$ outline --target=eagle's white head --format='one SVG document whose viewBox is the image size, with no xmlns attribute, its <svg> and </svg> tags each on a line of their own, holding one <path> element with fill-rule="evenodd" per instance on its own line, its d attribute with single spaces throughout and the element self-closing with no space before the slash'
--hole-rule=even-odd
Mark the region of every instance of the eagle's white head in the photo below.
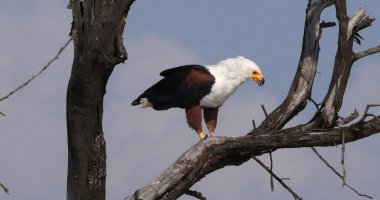
<svg viewBox="0 0 380 200">
<path fill-rule="evenodd" d="M 213 66 L 211 67 L 218 71 L 222 73 L 223 75 L 229 79 L 236 80 L 240 84 L 251 79 L 255 81 L 258 85 L 262 86 L 263 85 L 265 81 L 264 76 L 259 67 L 256 63 L 242 56 L 238 56 L 234 58 L 229 58 L 224 60 Z"/>
<path fill-rule="evenodd" d="M 202 98 L 200 102 L 201 106 L 208 107 L 217 107 L 223 104 L 228 97 L 233 94 L 236 89 L 243 83 L 249 80 L 253 80 L 257 82 L 258 85 L 262 86 L 265 81 L 264 76 L 257 64 L 250 60 L 241 56 L 234 58 L 229 58 L 222 61 L 215 65 L 206 66 L 211 74 L 215 77 L 215 82 L 212 87 L 210 93 Z"/>
</svg>

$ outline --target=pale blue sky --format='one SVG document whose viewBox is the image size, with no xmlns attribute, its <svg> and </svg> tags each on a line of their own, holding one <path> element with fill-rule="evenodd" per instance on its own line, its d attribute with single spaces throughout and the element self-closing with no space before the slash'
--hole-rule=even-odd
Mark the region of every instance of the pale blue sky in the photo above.
<svg viewBox="0 0 380 200">
<path fill-rule="evenodd" d="M 287 93 L 299 60 L 307 0 L 288 1 L 279 5 L 278 1 L 176 0 L 146 1 L 137 0 L 131 9 L 124 36 L 130 60 L 116 67 L 108 85 L 105 104 L 104 127 L 106 136 L 108 161 L 107 199 L 123 199 L 158 175 L 187 149 L 198 140 L 196 134 L 187 127 L 183 110 L 177 109 L 161 112 L 131 107 L 130 102 L 145 89 L 161 78 L 158 73 L 164 69 L 190 63 L 213 64 L 224 58 L 243 55 L 257 62 L 266 76 L 266 83 L 262 88 L 253 83 L 246 83 L 228 100 L 220 111 L 217 135 L 241 136 L 251 129 L 251 118 L 259 123 L 264 117 L 259 105 L 264 103 L 269 112 L 280 104 Z M 37 199 L 65 199 L 67 158 L 65 114 L 65 103 L 66 89 L 72 62 L 72 44 L 60 58 L 40 77 L 14 96 L 0 103 L 0 110 L 8 115 L 5 119 L 0 117 L 0 181 L 12 189 L 9 197 L 0 191 L 0 199 L 10 200 Z M 25 0 L 2 2 L 0 8 L 0 96 L 11 90 L 41 68 L 58 50 L 68 38 L 72 12 L 66 9 L 67 1 Z M 360 199 L 347 188 L 341 188 L 341 181 L 314 156 L 310 149 L 278 150 L 274 154 L 276 172 L 281 176 L 292 178 L 288 183 L 305 199 Z M 293 199 L 279 184 L 275 185 L 275 192 L 270 192 L 269 175 L 255 163 L 251 161 L 242 166 L 225 168 L 209 175 L 193 187 L 210 199 Z M 349 182 L 359 190 L 380 199 L 378 187 L 380 160 L 380 136 L 376 135 L 347 146 L 346 162 Z M 380 55 L 374 55 L 355 63 L 341 114 L 346 115 L 356 108 L 362 112 L 367 103 L 380 103 L 378 80 Z M 320 59 L 313 97 L 318 103 L 322 100 L 329 83 L 336 47 L 337 27 L 323 30 Z M 362 46 L 356 46 L 357 51 L 380 44 L 380 22 L 376 20 L 373 27 L 364 30 L 361 34 L 365 39 Z M 373 17 L 380 19 L 380 1 L 349 0 L 348 5 L 351 14 L 361 6 L 366 6 L 367 13 Z M 340 147 L 320 149 L 339 169 Z M 315 110 L 314 106 L 308 106 L 303 114 L 295 118 L 293 124 L 307 121 Z M 321 18 L 326 21 L 336 21 L 334 7 L 329 7 Z M 188 196 L 180 199 L 193 199 Z"/>
</svg>

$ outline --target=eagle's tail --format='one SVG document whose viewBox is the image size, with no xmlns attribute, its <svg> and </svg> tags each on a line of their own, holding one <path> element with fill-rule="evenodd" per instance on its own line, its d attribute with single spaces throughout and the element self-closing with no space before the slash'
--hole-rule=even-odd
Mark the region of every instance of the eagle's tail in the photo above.
<svg viewBox="0 0 380 200">
<path fill-rule="evenodd" d="M 131 104 L 132 106 L 136 106 L 140 104 L 140 98 L 138 98 L 134 100 Z"/>
<path fill-rule="evenodd" d="M 150 102 L 149 101 L 147 98 L 139 97 L 138 98 L 134 100 L 131 104 L 132 106 L 136 106 L 139 105 L 143 108 L 152 107 L 152 103 Z"/>
</svg>

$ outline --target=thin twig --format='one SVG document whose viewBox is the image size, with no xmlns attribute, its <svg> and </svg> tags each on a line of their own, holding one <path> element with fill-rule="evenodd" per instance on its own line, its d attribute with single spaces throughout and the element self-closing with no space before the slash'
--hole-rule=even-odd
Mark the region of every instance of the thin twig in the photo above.
<svg viewBox="0 0 380 200">
<path fill-rule="evenodd" d="M 272 152 L 269 153 L 270 161 L 270 171 L 274 172 L 273 171 L 273 165 Z M 271 175 L 270 182 L 271 187 L 271 191 L 274 191 L 274 186 L 273 175 Z"/>
<path fill-rule="evenodd" d="M 254 131 L 256 129 L 256 125 L 254 119 L 252 119 L 253 129 Z"/>
<path fill-rule="evenodd" d="M 311 147 L 311 148 L 314 152 L 326 165 L 328 167 L 340 178 L 342 179 L 343 183 L 343 185 L 347 186 L 349 188 L 353 191 L 359 196 L 364 197 L 371 199 L 373 199 L 374 198 L 368 195 L 359 193 L 358 191 L 349 185 L 347 183 L 345 180 L 344 176 L 339 173 L 336 169 L 329 164 L 327 160 L 324 159 L 314 147 Z"/>
<path fill-rule="evenodd" d="M 309 98 L 309 102 L 310 100 L 315 106 L 319 114 L 321 112 L 319 106 L 321 104 L 317 104 L 312 98 Z"/>
<path fill-rule="evenodd" d="M 4 113 L 0 112 L 0 116 L 1 114 L 3 117 L 7 117 L 6 116 Z"/>
<path fill-rule="evenodd" d="M 272 156 L 272 152 L 271 149 L 269 153 L 270 161 L 270 169 L 272 172 L 273 168 L 273 161 Z M 271 173 L 270 181 L 271 191 L 274 191 L 274 189 L 273 176 Z M 264 113 L 266 118 L 268 117 L 268 114 L 264 105 L 262 104 L 261 103 L 261 107 Z"/>
<path fill-rule="evenodd" d="M 292 194 L 295 200 L 302 200 L 302 198 L 297 195 L 294 191 L 283 182 L 281 178 L 280 178 L 269 168 L 260 160 L 256 157 L 251 157 L 258 163 L 278 181 L 282 186 Z"/>
<path fill-rule="evenodd" d="M 372 114 L 368 114 L 369 109 L 372 107 L 376 107 L 380 106 L 380 104 L 371 104 L 367 105 L 364 113 L 361 119 L 359 120 L 363 122 L 366 118 L 366 117 L 370 116 L 374 116 Z M 374 118 L 378 119 L 376 116 Z"/>
<path fill-rule="evenodd" d="M 207 200 L 206 197 L 203 196 L 202 193 L 199 192 L 194 190 L 188 190 L 184 193 L 187 195 L 192 196 L 198 199 L 203 200 Z"/>
<path fill-rule="evenodd" d="M 346 176 L 345 161 L 345 134 L 343 131 L 342 138 L 342 142 L 341 157 L 341 162 L 343 174 L 342 176 L 343 182 L 342 186 L 343 188 L 346 182 L 346 180 L 347 174 Z"/>
<path fill-rule="evenodd" d="M 266 110 L 264 105 L 262 104 L 261 103 L 261 107 L 264 113 L 266 118 L 268 117 L 268 114 Z"/>
<path fill-rule="evenodd" d="M 9 191 L 10 190 L 6 187 L 0 182 L 0 186 L 4 191 L 6 194 L 10 195 Z"/>
<path fill-rule="evenodd" d="M 59 58 L 59 56 L 68 45 L 71 41 L 74 38 L 70 37 L 68 41 L 65 43 L 63 47 L 61 47 L 57 54 L 39 71 L 35 74 L 28 80 L 18 87 L 10 92 L 6 95 L 5 96 L 0 98 L 0 101 L 2 101 L 8 98 L 15 93 L 24 87 L 28 84 L 43 72 L 49 67 L 49 65 Z"/>
</svg>

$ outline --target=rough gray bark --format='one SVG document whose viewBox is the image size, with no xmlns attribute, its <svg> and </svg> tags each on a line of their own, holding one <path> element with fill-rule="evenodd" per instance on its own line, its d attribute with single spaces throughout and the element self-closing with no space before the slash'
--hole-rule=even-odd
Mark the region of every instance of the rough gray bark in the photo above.
<svg viewBox="0 0 380 200">
<path fill-rule="evenodd" d="M 320 17 L 323 10 L 329 6 L 333 5 L 333 1 L 329 0 L 314 0 L 309 2 L 306 12 L 304 34 L 300 60 L 298 66 L 297 70 L 290 89 L 286 98 L 281 105 L 277 108 L 264 120 L 259 128 L 255 132 L 265 132 L 271 130 L 276 130 L 280 129 L 289 121 L 306 107 L 308 98 L 310 100 L 313 83 L 317 67 L 320 47 L 319 46 L 319 41 L 322 33 L 322 29 L 320 23 Z"/>
<path fill-rule="evenodd" d="M 320 115 L 318 120 L 315 121 L 322 127 L 335 127 L 338 117 L 338 112 L 339 112 L 343 102 L 343 98 L 345 93 L 347 84 L 349 79 L 352 67 L 355 60 L 355 55 L 353 51 L 353 47 L 355 35 L 355 27 L 360 27 L 362 21 L 366 16 L 365 10 L 366 9 L 362 8 L 353 16 L 351 18 L 347 16 L 347 6 L 345 0 L 335 0 L 336 7 L 336 15 L 339 22 L 339 28 L 338 47 L 335 59 L 334 67 L 332 76 L 328 92 L 323 101 L 321 108 L 322 112 L 316 115 Z M 371 25 L 371 24 L 374 19 L 368 23 L 370 24 L 364 25 L 362 29 L 367 27 Z"/>
<path fill-rule="evenodd" d="M 134 0 L 115 0 L 111 1 L 105 0 L 98 1 L 92 0 L 73 0 L 69 2 L 73 17 L 73 25 L 71 33 L 74 41 L 74 57 L 71 75 L 68 86 L 67 93 L 67 123 L 68 145 L 68 166 L 67 189 L 67 199 L 74 200 L 101 200 L 105 199 L 106 161 L 106 152 L 102 126 L 103 104 L 103 97 L 106 91 L 106 85 L 115 65 L 126 60 L 127 56 L 122 40 L 122 35 L 126 17 L 130 7 Z"/>
<path fill-rule="evenodd" d="M 334 146 L 342 143 L 342 138 L 345 137 L 345 143 L 358 140 L 380 132 L 380 115 L 366 122 L 364 117 L 359 121 L 346 127 L 337 127 L 337 125 L 347 124 L 357 118 L 357 112 L 344 119 L 338 121 L 338 113 L 342 104 L 352 65 L 356 60 L 380 51 L 379 46 L 355 54 L 352 49 L 354 40 L 358 31 L 370 26 L 373 20 L 367 17 L 360 11 L 351 18 L 347 17 L 346 0 L 309 0 L 306 16 L 302 50 L 298 68 L 287 96 L 281 105 L 273 111 L 261 125 L 245 136 L 237 137 L 220 137 L 208 138 L 195 145 L 188 150 L 159 176 L 154 179 L 141 189 L 136 190 L 134 194 L 125 199 L 130 200 L 142 199 L 146 200 L 165 199 L 176 199 L 188 191 L 190 187 L 208 174 L 214 171 L 229 165 L 240 165 L 255 156 L 282 148 L 294 148 L 320 146 Z M 304 109 L 311 96 L 312 88 L 317 67 L 319 52 L 319 41 L 323 27 L 331 27 L 330 23 L 321 24 L 320 19 L 321 14 L 324 9 L 335 4 L 339 26 L 338 49 L 336 55 L 331 83 L 321 107 L 309 123 L 286 129 L 282 129 L 287 122 Z"/>
</svg>

